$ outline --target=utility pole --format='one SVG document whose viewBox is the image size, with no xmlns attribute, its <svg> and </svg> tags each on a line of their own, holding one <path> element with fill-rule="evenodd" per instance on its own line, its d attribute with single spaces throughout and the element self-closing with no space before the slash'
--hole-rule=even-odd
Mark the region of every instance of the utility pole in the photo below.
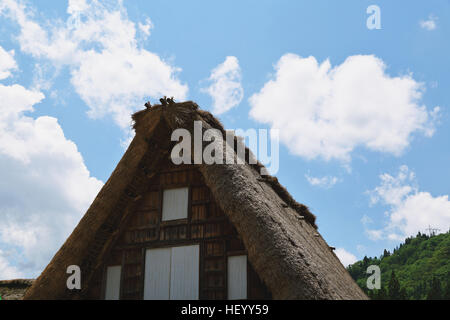
<svg viewBox="0 0 450 320">
<path fill-rule="evenodd" d="M 435 236 L 436 232 L 441 230 L 436 228 L 431 228 L 430 224 L 429 226 L 426 230 L 428 231 L 430 237 Z"/>
</svg>

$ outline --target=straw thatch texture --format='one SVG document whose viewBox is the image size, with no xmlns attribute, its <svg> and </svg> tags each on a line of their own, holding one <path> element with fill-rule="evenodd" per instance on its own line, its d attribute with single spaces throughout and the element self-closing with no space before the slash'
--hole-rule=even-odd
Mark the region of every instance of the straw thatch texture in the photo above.
<svg viewBox="0 0 450 320">
<path fill-rule="evenodd" d="M 198 165 L 199 169 L 217 202 L 228 216 L 241 236 L 248 251 L 248 257 L 258 275 L 265 283 L 275 299 L 367 299 L 365 295 L 353 280 L 323 239 L 318 235 L 314 215 L 310 213 L 307 207 L 296 202 L 276 178 L 260 175 L 261 164 L 245 165 Z M 25 298 L 40 299 L 83 298 L 83 293 L 71 293 L 66 289 L 67 265 L 80 265 L 84 276 L 83 286 L 88 287 L 90 278 L 108 254 L 120 232 L 120 226 L 125 224 L 126 216 L 131 212 L 145 190 L 144 186 L 147 179 L 157 173 L 159 167 L 166 159 L 173 143 L 170 139 L 173 129 L 184 128 L 193 133 L 194 120 L 202 121 L 204 130 L 212 128 L 218 129 L 224 134 L 223 125 L 209 113 L 201 110 L 191 101 L 164 107 L 158 106 L 134 114 L 136 136 L 119 164 L 75 230 L 28 292 Z M 231 152 L 223 142 L 224 152 Z"/>
<path fill-rule="evenodd" d="M 32 279 L 15 279 L 13 280 L 4 280 L 0 281 L 0 296 L 1 300 L 22 300 L 25 293 L 28 288 L 33 284 L 34 280 Z"/>
<path fill-rule="evenodd" d="M 126 152 L 109 179 L 103 187 L 90 207 L 73 232 L 60 249 L 43 272 L 36 280 L 34 285 L 26 292 L 25 299 L 60 299 L 79 298 L 81 293 L 67 290 L 66 281 L 68 276 L 66 272 L 68 265 L 79 265 L 82 273 L 82 291 L 87 290 L 89 280 L 100 263 L 108 248 L 112 245 L 111 241 L 112 237 L 116 238 L 118 225 L 124 212 L 131 212 L 127 207 L 139 195 L 136 189 L 140 188 L 133 180 L 143 178 L 142 173 L 144 169 L 149 177 L 156 172 L 159 163 L 166 155 L 155 141 L 149 141 L 144 135 L 136 135 Z M 152 112 L 149 119 L 149 135 L 157 131 L 167 131 L 166 127 L 160 125 L 165 123 L 160 121 L 161 112 Z M 139 166 L 146 154 L 153 157 L 153 168 L 143 168 Z M 142 179 L 141 183 L 145 183 L 146 179 Z"/>
<path fill-rule="evenodd" d="M 274 299 L 368 299 L 354 281 L 327 244 L 317 232 L 314 217 L 306 207 L 296 202 L 276 178 L 260 175 L 260 164 L 254 166 L 248 165 L 205 164 L 198 167 L 217 202 L 228 216 L 242 238 L 248 252 L 248 257 L 256 271 L 271 291 Z M 222 125 L 207 112 L 197 112 L 195 119 L 183 117 L 187 120 L 184 124 L 178 116 L 179 112 L 174 108 L 166 113 L 166 118 L 172 117 L 177 119 L 170 122 L 178 124 L 171 128 L 182 127 L 188 129 L 193 136 L 193 120 L 202 121 L 204 130 L 215 128 L 223 131 Z M 228 152 L 224 141 L 223 153 Z"/>
</svg>

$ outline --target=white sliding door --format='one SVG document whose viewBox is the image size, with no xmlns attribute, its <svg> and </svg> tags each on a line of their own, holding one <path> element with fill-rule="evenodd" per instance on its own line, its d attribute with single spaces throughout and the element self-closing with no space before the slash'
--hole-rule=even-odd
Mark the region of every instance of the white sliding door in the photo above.
<svg viewBox="0 0 450 320">
<path fill-rule="evenodd" d="M 199 291 L 199 245 L 186 246 L 157 249 L 150 249 L 146 251 L 144 290 L 144 300 L 178 300 L 183 299 L 190 300 L 194 300 L 198 299 Z"/>
<path fill-rule="evenodd" d="M 172 249 L 171 278 L 170 291 L 170 300 L 197 300 L 199 291 L 199 248 L 198 244 L 193 246 L 173 247 Z"/>
<path fill-rule="evenodd" d="M 107 267 L 106 283 L 105 294 L 105 300 L 119 300 L 120 296 L 120 288 L 121 270 L 121 266 L 111 266 Z"/>
<path fill-rule="evenodd" d="M 169 300 L 170 284 L 170 274 L 171 252 L 171 248 L 163 248 L 161 249 L 146 250 L 145 274 L 144 291 L 144 300 Z"/>
<path fill-rule="evenodd" d="M 228 300 L 239 299 L 247 299 L 247 258 L 246 254 L 241 256 L 232 256 L 228 257 Z"/>
</svg>

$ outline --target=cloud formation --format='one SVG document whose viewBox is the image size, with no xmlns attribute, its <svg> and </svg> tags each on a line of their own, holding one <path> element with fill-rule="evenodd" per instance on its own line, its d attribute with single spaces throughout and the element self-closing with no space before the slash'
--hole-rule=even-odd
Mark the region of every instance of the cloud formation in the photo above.
<svg viewBox="0 0 450 320">
<path fill-rule="evenodd" d="M 421 27 L 421 28 L 425 29 L 429 31 L 435 30 L 437 26 L 437 19 L 435 16 L 431 15 L 430 15 L 428 19 L 429 20 L 421 20 L 419 23 Z"/>
<path fill-rule="evenodd" d="M 307 174 L 306 173 L 305 177 L 309 183 L 313 186 L 321 187 L 327 189 L 328 189 L 334 186 L 339 180 L 337 177 L 333 176 L 314 177 Z"/>
<path fill-rule="evenodd" d="M 20 32 L 18 38 L 21 50 L 36 58 L 48 60 L 57 68 L 68 67 L 71 74 L 71 82 L 75 90 L 89 107 L 89 115 L 94 118 L 98 118 L 110 115 L 121 128 L 128 129 L 130 125 L 130 114 L 141 106 L 145 98 L 150 97 L 156 98 L 166 95 L 182 100 L 186 98 L 188 87 L 177 78 L 177 74 L 181 69 L 174 67 L 154 53 L 142 48 L 137 39 L 137 32 L 141 32 L 145 38 L 150 34 L 151 22 L 148 18 L 145 23 L 136 24 L 129 19 L 121 1 L 110 1 L 103 4 L 96 0 L 70 0 L 67 9 L 69 16 L 66 22 L 61 21 L 40 23 L 36 22 L 30 10 L 21 2 L 14 0 L 3 0 L 0 6 L 0 12 L 19 24 Z"/>
<path fill-rule="evenodd" d="M 24 114 L 33 111 L 35 106 L 45 98 L 43 93 L 25 88 L 19 84 L 8 85 L 0 84 L 0 249 L 0 279 L 8 279 L 19 276 L 36 277 L 42 270 L 76 225 L 84 212 L 100 189 L 102 182 L 91 176 L 75 144 L 66 138 L 56 118 L 46 116 L 42 116 L 35 119 Z"/>
<path fill-rule="evenodd" d="M 398 241 L 410 236 L 416 235 L 419 231 L 424 232 L 430 225 L 434 228 L 439 228 L 441 232 L 447 232 L 450 227 L 450 202 L 447 194 L 435 197 L 428 192 L 420 191 L 414 173 L 406 165 L 401 166 L 397 175 L 393 176 L 387 173 L 380 175 L 381 184 L 373 190 L 369 192 L 372 204 L 381 204 L 389 207 L 387 212 L 388 222 L 385 228 L 377 230 L 373 230 L 367 229 L 367 233 L 372 240 L 388 239 Z"/>
<path fill-rule="evenodd" d="M 17 68 L 16 61 L 15 63 L 14 56 L 14 50 L 9 51 L 9 52 L 0 47 L 0 80 L 6 79 L 7 78 L 11 76 L 11 71 Z"/>
<path fill-rule="evenodd" d="M 210 86 L 201 90 L 211 96 L 213 100 L 213 113 L 219 115 L 228 111 L 238 105 L 243 100 L 244 92 L 241 82 L 241 71 L 238 59 L 233 56 L 227 56 L 225 61 L 213 69 L 209 78 Z"/>
<path fill-rule="evenodd" d="M 438 106 L 431 112 L 420 102 L 423 91 L 422 85 L 414 80 L 410 75 L 391 77 L 385 71 L 386 67 L 382 60 L 372 55 L 362 55 L 350 56 L 340 65 L 332 67 L 329 60 L 319 64 L 314 57 L 303 58 L 294 54 L 285 54 L 276 64 L 274 78 L 268 81 L 261 90 L 249 99 L 251 107 L 250 115 L 257 121 L 268 124 L 273 128 L 280 129 L 280 138 L 292 153 L 308 159 L 321 158 L 326 160 L 335 159 L 346 162 L 350 161 L 352 151 L 358 147 L 364 147 L 369 150 L 399 155 L 409 146 L 413 133 L 420 132 L 429 137 L 434 133 L 433 120 L 439 110 Z"/>
<path fill-rule="evenodd" d="M 23 277 L 23 273 L 15 267 L 10 265 L 9 261 L 8 260 L 10 256 L 10 254 L 8 254 L 0 250 L 0 276 L 2 280 L 5 279 L 14 279 L 21 278 Z"/>
<path fill-rule="evenodd" d="M 355 255 L 347 251 L 343 248 L 337 248 L 335 251 L 335 253 L 338 257 L 342 264 L 346 267 L 349 265 L 354 263 L 358 260 Z"/>
</svg>

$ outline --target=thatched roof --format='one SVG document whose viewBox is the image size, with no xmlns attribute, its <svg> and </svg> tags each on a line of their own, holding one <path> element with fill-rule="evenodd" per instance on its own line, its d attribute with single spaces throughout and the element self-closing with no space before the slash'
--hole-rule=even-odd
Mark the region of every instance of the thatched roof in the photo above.
<svg viewBox="0 0 450 320">
<path fill-rule="evenodd" d="M 30 279 L 15 279 L 13 280 L 4 280 L 0 281 L 0 296 L 1 300 L 22 300 L 25 293 L 28 288 L 32 286 L 34 280 Z"/>
<path fill-rule="evenodd" d="M 365 295 L 353 280 L 324 240 L 318 233 L 314 215 L 310 213 L 307 207 L 296 202 L 283 186 L 273 177 L 260 175 L 261 163 L 251 165 L 247 163 L 243 165 L 230 164 L 196 165 L 217 202 L 238 231 L 248 252 L 248 257 L 259 277 L 263 280 L 275 299 L 367 299 Z M 158 173 L 159 168 L 166 162 L 174 143 L 170 141 L 171 133 L 178 128 L 185 128 L 193 134 L 194 121 L 202 121 L 204 131 L 214 127 L 225 133 L 220 122 L 209 113 L 199 109 L 195 103 L 190 101 L 167 106 L 158 105 L 133 115 L 135 136 L 124 156 L 76 228 L 24 297 L 30 299 L 82 298 L 91 277 L 99 267 L 120 233 L 129 214 L 133 212 L 142 196 L 146 181 Z M 81 292 L 73 293 L 66 289 L 66 268 L 70 265 L 80 265 L 83 274 Z M 224 143 L 224 152 L 230 152 Z"/>
</svg>

